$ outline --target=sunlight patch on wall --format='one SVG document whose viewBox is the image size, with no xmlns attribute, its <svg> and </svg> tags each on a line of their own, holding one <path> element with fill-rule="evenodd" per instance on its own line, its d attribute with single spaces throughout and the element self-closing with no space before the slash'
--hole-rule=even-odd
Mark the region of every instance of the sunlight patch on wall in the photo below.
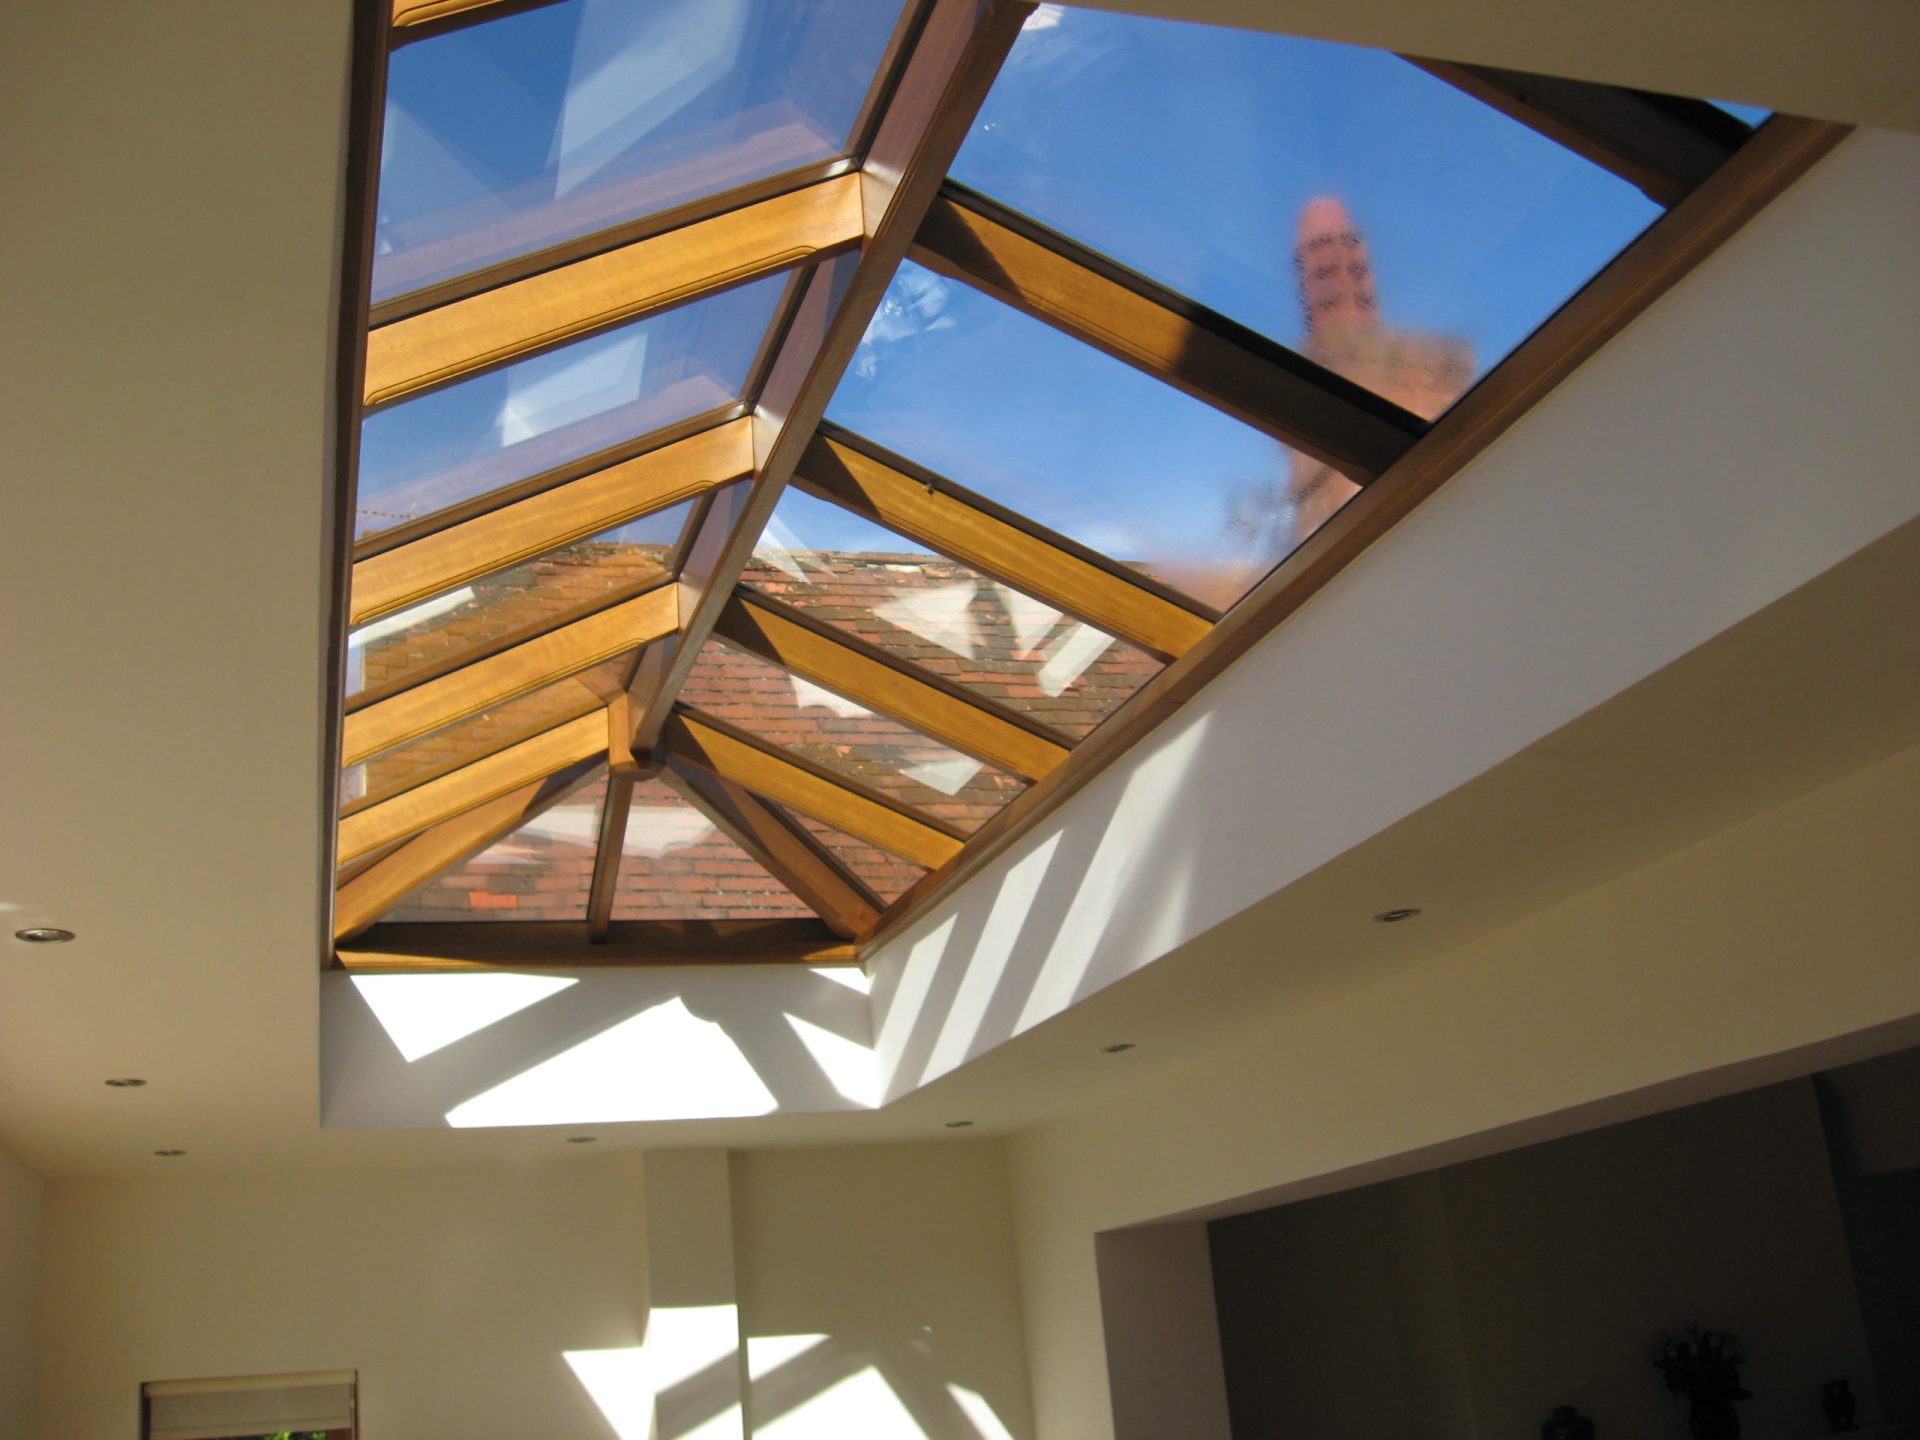
<svg viewBox="0 0 1920 1440">
<path fill-rule="evenodd" d="M 351 982 L 406 1061 L 412 1063 L 578 983 L 576 978 L 497 973 L 354 976 Z"/>
<path fill-rule="evenodd" d="M 721 1025 L 697 1018 L 677 995 L 456 1106 L 446 1114 L 447 1123 L 458 1128 L 599 1122 L 604 1123 L 757 1116 L 775 1112 L 778 1101 Z"/>
<path fill-rule="evenodd" d="M 834 1090 L 853 1104 L 868 1108 L 878 1107 L 882 1096 L 878 1060 L 873 1050 L 791 1013 L 785 1013 L 784 1017 Z"/>
<path fill-rule="evenodd" d="M 1012 1433 L 1002 1421 L 985 1397 L 978 1393 L 949 1381 L 945 1387 L 982 1440 L 1014 1440 Z"/>
<path fill-rule="evenodd" d="M 736 1440 L 743 1434 L 735 1362 L 739 1347 L 737 1308 L 732 1305 L 654 1308 L 648 1316 L 645 1344 L 639 1346 L 563 1352 L 563 1357 L 620 1440 Z M 734 1383 L 717 1387 L 723 1398 L 718 1406 L 703 1406 L 704 1390 L 697 1377 L 717 1369 Z M 692 1423 L 684 1423 L 676 1411 L 690 1411 Z M 715 1412 L 701 1419 L 700 1411 L 708 1407 Z M 674 1396 L 675 1387 L 685 1387 L 682 1395 Z"/>
<path fill-rule="evenodd" d="M 866 1440 L 930 1440 L 925 1430 L 876 1368 L 867 1366 L 780 1414 L 755 1425 L 756 1440 L 843 1440 L 856 1436 Z"/>
</svg>

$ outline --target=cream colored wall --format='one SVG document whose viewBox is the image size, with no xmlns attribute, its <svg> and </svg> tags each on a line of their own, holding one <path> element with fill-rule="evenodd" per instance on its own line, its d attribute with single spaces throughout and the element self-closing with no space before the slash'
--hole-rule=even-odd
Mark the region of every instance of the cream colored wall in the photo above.
<svg viewBox="0 0 1920 1440">
<path fill-rule="evenodd" d="M 1004 1151 L 995 1141 L 735 1153 L 733 1171 L 740 1312 L 753 1374 L 748 1412 L 756 1440 L 1029 1440 L 1033 1435 L 1020 1324 Z"/>
<path fill-rule="evenodd" d="M 45 1187 L 39 1176 L 0 1146 L 0 1434 L 24 1435 L 30 1423 L 37 1330 L 35 1310 L 39 1283 Z"/>
<path fill-rule="evenodd" d="M 1048 1440 L 1104 1440 L 1113 1434 L 1094 1255 L 1097 1232 L 1166 1216 L 1244 1208 L 1377 1178 L 1801 1072 L 1842 1056 L 1858 1035 L 1920 1013 L 1920 971 L 1911 963 L 1920 910 L 1911 827 L 1920 806 L 1920 748 L 1914 748 L 1360 992 L 1273 1022 L 1128 1096 L 1014 1138 L 1011 1149 L 1017 1239 L 1037 1429 Z"/>
<path fill-rule="evenodd" d="M 592 1156 L 525 1167 L 502 1166 L 221 1176 L 167 1175 L 137 1182 L 65 1181 L 48 1186 L 37 1435 L 45 1440 L 124 1440 L 133 1433 L 139 1384 L 151 1379 L 358 1367 L 366 1440 L 569 1440 L 608 1440 L 610 1429 L 563 1357 L 565 1351 L 638 1345 L 646 1314 L 642 1167 L 638 1158 Z"/>
</svg>

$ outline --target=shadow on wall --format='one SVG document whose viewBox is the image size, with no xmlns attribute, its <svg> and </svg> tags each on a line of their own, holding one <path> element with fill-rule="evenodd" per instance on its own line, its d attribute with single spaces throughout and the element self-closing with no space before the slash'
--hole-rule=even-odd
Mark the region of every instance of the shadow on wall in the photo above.
<svg viewBox="0 0 1920 1440">
<path fill-rule="evenodd" d="M 721 1118 L 873 1108 L 879 1099 L 865 977 L 859 970 L 795 967 L 702 967 L 567 974 L 490 973 L 374 976 L 329 975 L 323 980 L 322 1121 L 329 1128 L 506 1126 Z"/>
</svg>

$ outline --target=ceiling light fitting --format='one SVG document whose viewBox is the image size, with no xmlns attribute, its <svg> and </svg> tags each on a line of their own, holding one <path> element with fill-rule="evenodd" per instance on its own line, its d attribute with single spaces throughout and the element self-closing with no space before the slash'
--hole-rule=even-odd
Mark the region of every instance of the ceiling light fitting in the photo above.
<svg viewBox="0 0 1920 1440">
<path fill-rule="evenodd" d="M 1413 907 L 1402 907 L 1388 910 L 1378 913 L 1371 917 L 1375 922 L 1388 924 L 1401 922 L 1418 916 L 1423 913 L 1421 909 Z"/>
<path fill-rule="evenodd" d="M 1119 1054 L 1136 1048 L 1135 1042 L 1115 1042 L 1101 1046 L 1102 1053 L 1109 1054 Z"/>
<path fill-rule="evenodd" d="M 29 944 L 53 944 L 70 942 L 75 939 L 75 932 L 56 927 L 28 927 L 14 931 L 14 939 Z"/>
<path fill-rule="evenodd" d="M 176 1158 L 188 1154 L 184 1149 L 171 1148 L 153 1150 L 153 1155 L 160 1158 Z"/>
<path fill-rule="evenodd" d="M 106 1079 L 104 1083 L 110 1088 L 140 1088 L 146 1086 L 148 1082 L 144 1078 L 130 1077 L 116 1077 Z"/>
<path fill-rule="evenodd" d="M 579 1135 L 566 1138 L 566 1143 L 574 1145 L 580 1145 L 596 1143 L 598 1137 L 587 1135 Z"/>
<path fill-rule="evenodd" d="M 944 1122 L 945 1128 L 953 1129 L 966 1128 L 973 1126 L 975 1122 L 967 1119 L 963 1119 Z"/>
</svg>

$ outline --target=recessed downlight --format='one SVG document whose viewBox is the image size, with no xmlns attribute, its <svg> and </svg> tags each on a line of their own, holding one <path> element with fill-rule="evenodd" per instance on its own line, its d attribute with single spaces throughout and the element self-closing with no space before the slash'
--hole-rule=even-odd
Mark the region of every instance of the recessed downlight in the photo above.
<svg viewBox="0 0 1920 1440">
<path fill-rule="evenodd" d="M 1418 907 L 1401 907 L 1380 912 L 1371 917 L 1374 922 L 1388 924 L 1401 922 L 1419 916 L 1424 912 Z"/>
<path fill-rule="evenodd" d="M 65 943 L 75 939 L 75 933 L 63 928 L 47 926 L 38 926 L 19 929 L 14 932 L 14 938 L 23 943 L 39 945 Z"/>
<path fill-rule="evenodd" d="M 585 1145 L 597 1142 L 598 1137 L 590 1135 L 576 1135 L 566 1137 L 566 1143 L 573 1145 Z"/>
<path fill-rule="evenodd" d="M 187 1150 L 176 1148 L 164 1148 L 152 1151 L 154 1156 L 161 1158 L 175 1158 L 187 1155 Z"/>
<path fill-rule="evenodd" d="M 128 1089 L 145 1087 L 148 1083 L 145 1079 L 136 1077 L 115 1077 L 106 1079 L 104 1083 L 109 1087 Z"/>
<path fill-rule="evenodd" d="M 975 1122 L 969 1119 L 961 1119 L 944 1122 L 945 1128 L 953 1129 L 968 1128 L 974 1125 Z"/>
<path fill-rule="evenodd" d="M 1100 1047 L 1103 1054 L 1116 1054 L 1125 1052 L 1136 1048 L 1135 1042 L 1111 1042 Z"/>
</svg>

